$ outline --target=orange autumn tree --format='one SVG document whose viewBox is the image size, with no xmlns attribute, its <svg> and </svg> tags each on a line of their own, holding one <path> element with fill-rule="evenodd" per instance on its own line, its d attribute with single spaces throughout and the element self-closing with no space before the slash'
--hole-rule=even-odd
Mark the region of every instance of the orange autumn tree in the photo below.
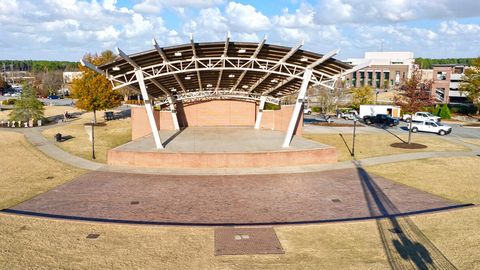
<svg viewBox="0 0 480 270">
<path fill-rule="evenodd" d="M 72 85 L 72 95 L 75 100 L 76 98 L 76 107 L 83 110 L 89 111 L 93 111 L 94 115 L 94 123 L 96 123 L 96 112 L 99 110 L 105 110 L 114 108 L 120 105 L 122 97 L 118 92 L 112 89 L 112 85 L 105 76 L 80 65 L 80 69 L 83 73 L 82 77 L 73 80 Z M 87 54 L 84 58 L 87 61 L 97 66 L 114 60 L 115 56 L 112 52 L 107 50 L 98 55 Z"/>
</svg>

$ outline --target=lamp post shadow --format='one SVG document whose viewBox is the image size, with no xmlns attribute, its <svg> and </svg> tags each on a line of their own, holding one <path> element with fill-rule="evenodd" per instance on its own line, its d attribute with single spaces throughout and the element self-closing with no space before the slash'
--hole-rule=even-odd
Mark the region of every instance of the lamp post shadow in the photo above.
<svg viewBox="0 0 480 270">
<path fill-rule="evenodd" d="M 457 269 L 445 256 L 423 233 L 408 216 L 400 218 L 395 217 L 395 214 L 400 214 L 399 210 L 362 166 L 360 162 L 355 160 L 355 164 L 368 209 L 371 216 L 377 216 L 379 215 L 383 217 L 376 220 L 378 231 L 389 263 L 392 269 Z"/>
</svg>

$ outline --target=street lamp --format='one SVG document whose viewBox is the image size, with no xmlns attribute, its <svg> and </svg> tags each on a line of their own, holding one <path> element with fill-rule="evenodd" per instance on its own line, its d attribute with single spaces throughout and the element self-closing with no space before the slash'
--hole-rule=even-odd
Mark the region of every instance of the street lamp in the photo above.
<svg viewBox="0 0 480 270">
<path fill-rule="evenodd" d="M 91 124 L 92 128 L 92 159 L 94 160 L 96 159 L 95 154 L 94 138 L 94 128 L 95 122 L 96 121 L 92 120 L 92 126 Z"/>
<path fill-rule="evenodd" d="M 356 130 L 356 126 L 357 120 L 358 120 L 356 116 L 354 116 L 353 122 L 354 120 L 353 133 L 353 138 L 352 149 L 351 156 L 354 157 L 355 155 L 355 142 Z"/>
</svg>

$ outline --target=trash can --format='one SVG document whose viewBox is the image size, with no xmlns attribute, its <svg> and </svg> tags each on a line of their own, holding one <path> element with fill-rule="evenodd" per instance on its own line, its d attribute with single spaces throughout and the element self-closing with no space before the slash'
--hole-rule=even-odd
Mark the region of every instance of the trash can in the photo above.
<svg viewBox="0 0 480 270">
<path fill-rule="evenodd" d="M 57 142 L 61 142 L 62 140 L 62 134 L 58 133 L 56 134 L 55 135 L 55 139 Z"/>
</svg>

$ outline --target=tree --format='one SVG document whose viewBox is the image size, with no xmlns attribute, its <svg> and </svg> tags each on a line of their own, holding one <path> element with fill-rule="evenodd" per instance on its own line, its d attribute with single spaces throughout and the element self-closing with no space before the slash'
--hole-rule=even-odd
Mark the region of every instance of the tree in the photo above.
<svg viewBox="0 0 480 270">
<path fill-rule="evenodd" d="M 0 92 L 2 93 L 7 89 L 10 87 L 10 86 L 7 81 L 4 80 L 3 76 L 0 76 Z"/>
<path fill-rule="evenodd" d="M 54 71 L 49 71 L 39 72 L 35 74 L 35 78 L 34 85 L 36 89 L 38 94 L 45 97 L 51 94 L 55 94 L 62 87 L 63 81 L 63 72 L 58 70 Z"/>
<path fill-rule="evenodd" d="M 403 112 L 412 114 L 418 111 L 422 110 L 422 108 L 433 105 L 433 101 L 431 93 L 432 81 L 430 80 L 424 80 L 422 77 L 422 73 L 417 69 L 412 72 L 411 78 L 405 81 L 401 88 L 401 94 L 394 96 L 394 101 L 397 106 L 400 106 Z M 411 142 L 411 119 L 410 117 L 408 144 L 412 143 Z"/>
<path fill-rule="evenodd" d="M 359 109 L 360 105 L 367 104 L 373 104 L 374 102 L 374 95 L 372 87 L 368 86 L 364 86 L 362 87 L 357 88 L 353 88 L 351 89 L 352 95 L 352 104 L 355 109 Z"/>
<path fill-rule="evenodd" d="M 447 104 L 443 104 L 440 108 L 438 114 L 439 117 L 441 117 L 441 119 L 450 119 L 451 117 L 451 113 L 449 107 L 448 108 Z"/>
<path fill-rule="evenodd" d="M 468 97 L 477 107 L 477 114 L 480 114 L 480 57 L 473 61 L 473 65 L 469 68 L 465 70 L 465 74 L 462 79 L 459 89 L 462 93 L 466 93 Z"/>
<path fill-rule="evenodd" d="M 110 109 L 119 106 L 121 103 L 122 96 L 116 91 L 112 89 L 112 85 L 105 76 L 82 66 L 80 68 L 83 73 L 82 77 L 73 80 L 72 85 L 72 97 L 77 100 L 76 107 L 87 111 L 94 111 L 94 123 L 96 123 L 96 111 Z M 84 58 L 89 62 L 95 65 L 100 65 L 107 62 L 112 61 L 115 57 L 111 51 L 103 51 L 100 55 L 96 54 L 95 55 L 87 54 Z"/>
<path fill-rule="evenodd" d="M 321 110 L 319 111 L 324 114 L 331 112 L 334 112 L 338 107 L 340 100 L 344 97 L 345 93 L 344 89 L 340 87 L 336 87 L 333 89 L 328 89 L 324 87 L 320 86 L 316 86 L 315 88 L 314 86 L 314 94 Z"/>
<path fill-rule="evenodd" d="M 35 90 L 29 85 L 24 84 L 23 87 L 22 93 L 20 97 L 15 103 L 14 108 L 10 114 L 9 117 L 11 121 L 21 121 L 25 122 L 31 120 L 35 121 L 39 120 L 43 118 L 44 112 L 43 103 L 37 99 L 35 94 Z"/>
</svg>

